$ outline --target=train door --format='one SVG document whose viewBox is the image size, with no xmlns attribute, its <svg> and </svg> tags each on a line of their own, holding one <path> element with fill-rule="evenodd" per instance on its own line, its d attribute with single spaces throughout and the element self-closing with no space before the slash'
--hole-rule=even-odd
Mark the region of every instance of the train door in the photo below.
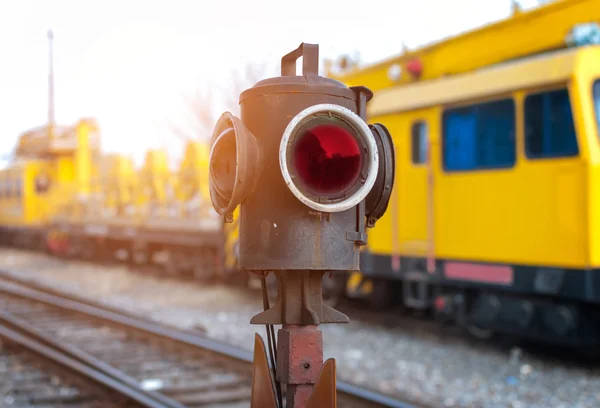
<svg viewBox="0 0 600 408">
<path fill-rule="evenodd" d="M 388 210 L 370 233 L 365 255 L 361 255 L 361 273 L 350 276 L 347 287 L 348 296 L 356 298 L 362 297 L 367 298 L 374 309 L 383 309 L 399 298 L 409 307 L 423 309 L 429 307 L 429 282 L 431 275 L 428 270 L 434 270 L 433 245 L 434 226 L 433 215 L 434 160 L 435 148 L 432 148 L 432 134 L 436 134 L 439 126 L 438 109 L 422 109 L 417 111 L 405 112 L 372 119 L 372 121 L 383 123 L 389 130 L 393 138 L 396 158 L 396 172 L 393 192 Z M 401 283 L 401 288 L 397 285 L 392 282 Z"/>
<path fill-rule="evenodd" d="M 399 171 L 400 186 L 398 201 L 400 208 L 400 219 L 394 227 L 400 245 L 401 259 L 395 259 L 398 255 L 392 254 L 392 268 L 400 268 L 403 283 L 402 288 L 402 299 L 405 306 L 415 309 L 427 309 L 430 304 L 430 280 L 435 269 L 434 246 L 434 179 L 432 139 L 433 128 L 436 124 L 434 118 L 434 112 L 423 110 L 406 115 L 405 127 L 410 132 L 405 144 L 407 148 L 405 154 L 399 160 L 405 164 Z"/>
</svg>

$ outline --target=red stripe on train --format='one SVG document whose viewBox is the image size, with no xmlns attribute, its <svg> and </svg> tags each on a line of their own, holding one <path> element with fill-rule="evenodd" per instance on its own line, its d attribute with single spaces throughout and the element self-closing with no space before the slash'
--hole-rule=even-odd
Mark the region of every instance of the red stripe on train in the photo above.
<svg viewBox="0 0 600 408">
<path fill-rule="evenodd" d="M 509 285 L 513 284 L 514 278 L 514 272 L 512 267 L 508 266 L 486 265 L 480 264 L 453 262 L 446 262 L 444 266 L 444 275 L 448 279 L 474 281 L 487 283 Z"/>
</svg>

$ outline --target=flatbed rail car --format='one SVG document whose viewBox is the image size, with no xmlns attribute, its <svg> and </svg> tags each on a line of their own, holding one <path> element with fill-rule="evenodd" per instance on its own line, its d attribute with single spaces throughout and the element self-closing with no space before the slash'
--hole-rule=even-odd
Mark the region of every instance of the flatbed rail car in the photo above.
<svg viewBox="0 0 600 408">
<path fill-rule="evenodd" d="M 482 337 L 498 332 L 560 343 L 600 345 L 600 161 L 600 45 L 591 45 L 542 54 L 460 75 L 377 91 L 368 112 L 373 121 L 384 123 L 395 137 L 397 180 L 390 210 L 370 234 L 368 248 L 362 257 L 361 276 L 351 285 L 370 284 L 372 299 L 382 307 L 396 295 L 407 308 L 431 311 L 438 317 L 464 325 Z M 391 281 L 399 284 L 395 293 Z"/>
<path fill-rule="evenodd" d="M 124 157 L 115 157 L 107 170 L 109 178 L 99 181 L 100 201 L 96 202 L 92 199 L 88 200 L 80 211 L 74 211 L 72 202 L 63 207 L 53 218 L 50 245 L 63 255 L 88 259 L 107 260 L 119 259 L 139 265 L 161 265 L 166 273 L 172 275 L 191 275 L 200 279 L 213 278 L 223 272 L 223 249 L 224 234 L 222 221 L 208 206 L 207 190 L 203 188 L 206 171 L 202 164 L 208 151 L 195 142 L 189 142 L 178 172 L 171 173 L 164 152 L 150 150 L 146 155 L 144 166 L 137 173 L 133 168 L 133 164 Z"/>
<path fill-rule="evenodd" d="M 53 232 L 68 241 L 61 255 L 69 257 L 79 257 L 90 260 L 106 260 L 119 259 L 141 266 L 151 264 L 161 265 L 167 275 L 179 275 L 193 276 L 199 279 L 210 279 L 220 272 L 222 266 L 221 253 L 223 242 L 222 222 L 218 218 L 192 219 L 164 218 L 153 218 L 141 223 L 129 217 L 113 217 L 109 218 L 88 216 L 77 221 L 57 218 L 52 225 Z"/>
</svg>

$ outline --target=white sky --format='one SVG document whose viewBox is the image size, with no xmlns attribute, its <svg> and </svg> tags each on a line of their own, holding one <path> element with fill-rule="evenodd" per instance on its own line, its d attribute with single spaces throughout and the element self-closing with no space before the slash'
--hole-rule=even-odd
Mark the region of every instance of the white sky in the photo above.
<svg viewBox="0 0 600 408">
<path fill-rule="evenodd" d="M 124 0 L 54 0 L 6 0 L 0 2 L 0 153 L 6 155 L 12 148 L 20 132 L 45 123 L 47 116 L 47 28 L 54 30 L 56 121 L 60 124 L 71 124 L 81 117 L 96 117 L 101 128 L 103 150 L 133 154 L 139 162 L 147 148 L 167 147 L 172 154 L 178 154 L 182 144 L 180 140 L 169 133 L 165 123 L 183 120 L 181 114 L 182 95 L 207 84 L 226 84 L 231 67 L 242 66 L 248 61 L 268 62 L 275 66 L 283 55 L 304 42 L 319 43 L 321 59 L 359 52 L 363 63 L 374 62 L 400 52 L 402 42 L 411 48 L 509 16 L 512 0 L 348 0 L 344 1 L 308 0 L 293 2 L 269 0 L 242 1 Z M 538 5 L 538 0 L 520 0 L 523 9 Z"/>
</svg>

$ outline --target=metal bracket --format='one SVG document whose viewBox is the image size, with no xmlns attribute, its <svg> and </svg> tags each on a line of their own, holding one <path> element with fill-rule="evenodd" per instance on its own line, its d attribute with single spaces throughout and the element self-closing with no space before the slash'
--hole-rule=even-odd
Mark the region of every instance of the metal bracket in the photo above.
<svg viewBox="0 0 600 408">
<path fill-rule="evenodd" d="M 321 221 L 324 218 L 326 222 L 330 222 L 331 220 L 331 214 L 318 211 L 309 211 L 309 215 L 313 215 Z"/>
<path fill-rule="evenodd" d="M 355 86 L 349 88 L 357 95 L 357 113 L 363 120 L 367 121 L 366 114 L 366 104 L 372 99 L 374 95 L 372 91 L 368 88 L 364 86 Z"/>
<path fill-rule="evenodd" d="M 276 324 L 315 325 L 326 323 L 346 323 L 350 321 L 346 315 L 324 304 L 322 297 L 322 279 L 325 271 L 307 270 L 308 271 L 274 271 L 278 284 L 278 297 L 274 306 L 267 310 L 258 314 L 251 319 L 251 324 Z"/>
<path fill-rule="evenodd" d="M 365 232 L 365 204 L 364 199 L 357 207 L 357 231 L 346 231 L 346 239 L 351 241 L 355 241 L 356 245 L 362 246 L 366 245 L 368 236 Z"/>
<path fill-rule="evenodd" d="M 251 408 L 277 408 L 277 404 L 273 387 L 273 380 L 267 358 L 264 342 L 259 334 L 255 334 L 255 341 L 253 363 L 252 388 L 251 401 Z"/>
</svg>

